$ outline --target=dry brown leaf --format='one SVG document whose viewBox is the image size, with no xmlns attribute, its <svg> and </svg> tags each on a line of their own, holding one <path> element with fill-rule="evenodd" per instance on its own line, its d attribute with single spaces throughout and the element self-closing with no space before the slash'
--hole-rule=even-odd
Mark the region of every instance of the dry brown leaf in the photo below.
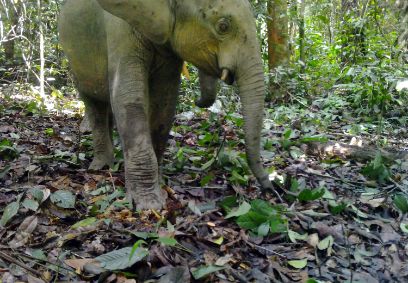
<svg viewBox="0 0 408 283">
<path fill-rule="evenodd" d="M 16 249 L 23 246 L 27 244 L 32 234 L 36 228 L 38 224 L 38 218 L 35 216 L 29 216 L 21 223 L 17 230 L 17 232 L 14 238 L 9 242 L 9 246 L 14 249 Z"/>
<path fill-rule="evenodd" d="M 378 198 L 374 199 L 370 198 L 365 198 L 361 197 L 360 200 L 361 203 L 366 204 L 372 207 L 372 208 L 376 208 L 381 206 L 385 201 L 385 198 Z"/>
<path fill-rule="evenodd" d="M 27 274 L 27 282 L 30 283 L 45 283 L 45 281 L 39 278 L 37 278 L 30 274 Z"/>
<path fill-rule="evenodd" d="M 87 264 L 91 263 L 95 263 L 96 262 L 94 259 L 88 258 L 86 259 L 68 259 L 64 261 L 66 265 L 67 265 L 75 269 L 77 273 L 81 274 L 83 270 L 83 267 Z"/>
<path fill-rule="evenodd" d="M 317 233 L 316 233 L 309 235 L 307 239 L 307 243 L 311 246 L 315 248 L 316 248 L 319 242 L 319 237 Z"/>
</svg>

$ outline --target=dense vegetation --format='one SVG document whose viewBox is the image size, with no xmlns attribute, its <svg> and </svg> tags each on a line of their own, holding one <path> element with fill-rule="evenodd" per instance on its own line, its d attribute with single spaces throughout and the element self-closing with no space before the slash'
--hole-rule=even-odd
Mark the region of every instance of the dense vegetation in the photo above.
<svg viewBox="0 0 408 283">
<path fill-rule="evenodd" d="M 248 169 L 243 148 L 242 118 L 238 98 L 233 88 L 221 85 L 217 102 L 209 110 L 197 108 L 193 103 L 200 93 L 195 67 L 189 64 L 189 80 L 184 75 L 178 112 L 163 170 L 166 188 L 171 197 L 166 211 L 135 214 L 130 211 L 124 199 L 122 158 L 117 135 L 114 140 L 117 146 L 115 169 L 98 172 L 85 172 L 92 154 L 90 134 L 78 131 L 84 107 L 78 101 L 68 63 L 58 42 L 57 21 L 61 0 L 0 0 L 0 222 L 0 274 L 5 282 L 19 278 L 23 280 L 94 280 L 106 276 L 119 282 L 135 277 L 141 282 L 153 278 L 161 283 L 179 274 L 179 281 L 199 280 L 210 282 L 332 282 L 406 282 L 408 278 L 407 262 L 408 212 L 407 112 L 408 60 L 403 34 L 407 35 L 406 3 L 394 0 L 289 0 L 252 0 L 265 68 L 265 81 L 267 85 L 263 146 L 264 162 L 276 184 L 276 193 L 261 194 Z M 95 258 L 104 266 L 104 270 L 83 266 L 92 262 L 84 259 Z M 123 270 L 128 272 L 110 274 L 105 270 Z"/>
</svg>

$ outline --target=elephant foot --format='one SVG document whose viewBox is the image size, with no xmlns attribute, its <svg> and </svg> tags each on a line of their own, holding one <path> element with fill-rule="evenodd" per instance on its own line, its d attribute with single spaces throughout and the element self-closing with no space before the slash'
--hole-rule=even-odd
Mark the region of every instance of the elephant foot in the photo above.
<svg viewBox="0 0 408 283">
<path fill-rule="evenodd" d="M 128 199 L 135 204 L 136 210 L 149 210 L 147 209 L 161 210 L 165 206 L 167 197 L 167 192 L 161 189 L 160 186 L 157 185 L 152 188 L 140 192 L 136 190 L 128 189 L 127 192 Z"/>
<path fill-rule="evenodd" d="M 94 157 L 94 158 L 88 169 L 91 170 L 100 170 L 104 168 L 106 166 L 113 167 L 114 162 L 113 158 L 107 157 L 103 158 L 99 157 Z"/>
</svg>

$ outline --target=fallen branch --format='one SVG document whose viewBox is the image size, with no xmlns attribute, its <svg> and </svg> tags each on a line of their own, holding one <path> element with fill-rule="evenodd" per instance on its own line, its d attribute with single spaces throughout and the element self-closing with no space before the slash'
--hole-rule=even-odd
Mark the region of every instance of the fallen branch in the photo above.
<svg viewBox="0 0 408 283">
<path fill-rule="evenodd" d="M 370 146 L 361 147 L 356 145 L 351 145 L 343 143 L 330 141 L 325 143 L 319 142 L 311 142 L 303 144 L 302 147 L 306 154 L 311 155 L 322 157 L 338 157 L 344 159 L 349 159 L 358 161 L 365 162 L 373 160 L 378 152 L 379 152 L 386 162 L 392 162 L 396 160 L 408 160 L 408 151 L 387 149 L 387 150 L 374 147 Z"/>
<path fill-rule="evenodd" d="M 1 251 L 0 252 L 0 258 L 16 265 L 17 265 L 23 269 L 24 269 L 34 274 L 40 278 L 42 278 L 42 273 L 32 268 L 24 263 Z"/>
</svg>

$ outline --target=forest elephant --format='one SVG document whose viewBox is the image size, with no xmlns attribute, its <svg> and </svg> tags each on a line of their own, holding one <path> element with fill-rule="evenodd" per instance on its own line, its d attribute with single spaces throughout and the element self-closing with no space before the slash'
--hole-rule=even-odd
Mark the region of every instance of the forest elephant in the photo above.
<svg viewBox="0 0 408 283">
<path fill-rule="evenodd" d="M 94 154 L 90 169 L 97 169 L 113 163 L 112 120 L 114 116 L 124 154 L 127 197 L 139 209 L 161 209 L 165 203 L 166 193 L 161 190 L 159 179 L 159 167 L 174 118 L 180 82 L 180 76 L 184 60 L 199 68 L 203 94 L 197 105 L 207 107 L 215 100 L 215 84 L 218 78 L 229 84 L 236 82 L 242 104 L 247 159 L 251 170 L 264 189 L 271 189 L 272 185 L 261 163 L 260 146 L 265 90 L 263 68 L 254 18 L 249 1 L 243 0 L 67 0 L 61 10 L 59 28 L 61 44 L 69 60 L 81 98 L 84 102 L 92 129 Z"/>
</svg>

